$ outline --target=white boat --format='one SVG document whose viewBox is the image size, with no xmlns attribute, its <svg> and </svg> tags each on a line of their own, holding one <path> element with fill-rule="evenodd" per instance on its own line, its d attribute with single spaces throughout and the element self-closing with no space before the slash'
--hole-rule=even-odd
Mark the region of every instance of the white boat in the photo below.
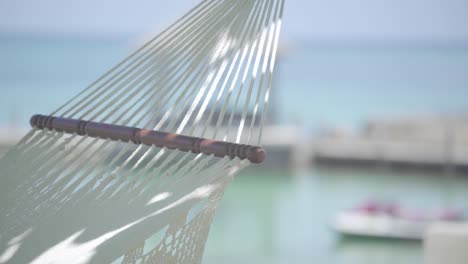
<svg viewBox="0 0 468 264">
<path fill-rule="evenodd" d="M 444 210 L 417 212 L 405 209 L 399 206 L 391 205 L 385 205 L 371 202 L 357 208 L 341 212 L 336 215 L 333 222 L 333 227 L 337 232 L 347 235 L 401 239 L 414 240 L 422 240 L 427 229 L 433 223 L 441 221 L 460 221 L 463 217 L 461 211 L 445 209 Z"/>
</svg>

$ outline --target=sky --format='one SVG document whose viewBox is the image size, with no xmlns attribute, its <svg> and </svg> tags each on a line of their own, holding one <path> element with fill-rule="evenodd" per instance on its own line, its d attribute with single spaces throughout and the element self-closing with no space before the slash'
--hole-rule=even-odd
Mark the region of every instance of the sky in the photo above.
<svg viewBox="0 0 468 264">
<path fill-rule="evenodd" d="M 283 35 L 290 38 L 338 39 L 417 40 L 468 41 L 468 1 L 464 0 L 287 0 L 285 14 Z M 176 1 L 158 0 L 86 0 L 74 1 L 52 0 L 0 0 L 0 32 L 25 32 L 57 34 L 114 35 L 139 35 L 160 30 L 195 5 L 200 0 L 180 0 Z"/>
</svg>

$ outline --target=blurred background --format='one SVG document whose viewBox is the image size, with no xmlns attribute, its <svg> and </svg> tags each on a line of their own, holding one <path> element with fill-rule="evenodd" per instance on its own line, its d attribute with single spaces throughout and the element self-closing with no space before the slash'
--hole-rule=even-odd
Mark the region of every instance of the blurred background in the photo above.
<svg viewBox="0 0 468 264">
<path fill-rule="evenodd" d="M 279 59 L 271 99 L 271 119 L 265 130 L 264 143 L 269 159 L 264 166 L 253 166 L 237 176 L 227 191 L 215 218 L 206 247 L 205 263 L 382 263 L 423 263 L 423 240 L 430 225 L 435 222 L 463 222 L 468 208 L 468 26 L 468 2 L 463 0 L 351 0 L 345 1 L 291 0 L 286 3 Z M 51 112 L 137 48 L 141 44 L 187 11 L 199 1 L 125 0 L 79 1 L 42 0 L 1 0 L 0 5 L 0 156 L 29 129 L 29 117 L 36 113 Z"/>
</svg>

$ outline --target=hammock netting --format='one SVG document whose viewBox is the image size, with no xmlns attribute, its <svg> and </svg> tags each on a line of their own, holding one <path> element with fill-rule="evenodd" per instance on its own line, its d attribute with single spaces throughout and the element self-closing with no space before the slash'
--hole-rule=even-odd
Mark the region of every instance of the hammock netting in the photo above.
<svg viewBox="0 0 468 264">
<path fill-rule="evenodd" d="M 52 130 L 34 128 L 0 160 L 0 263 L 200 263 L 212 219 L 224 191 L 234 175 L 250 163 L 246 160 L 222 158 L 170 149 L 59 132 Z M 277 48 L 284 0 L 204 0 L 176 22 L 51 114 L 56 116 L 150 129 L 243 144 L 260 144 Z"/>
</svg>

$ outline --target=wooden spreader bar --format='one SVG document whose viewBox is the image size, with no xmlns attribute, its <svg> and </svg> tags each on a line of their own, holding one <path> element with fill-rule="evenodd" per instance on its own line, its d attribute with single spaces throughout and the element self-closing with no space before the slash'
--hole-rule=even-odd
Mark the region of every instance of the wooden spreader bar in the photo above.
<svg viewBox="0 0 468 264">
<path fill-rule="evenodd" d="M 232 159 L 236 157 L 243 159 L 247 159 L 253 163 L 260 163 L 264 161 L 265 157 L 265 152 L 263 148 L 256 146 L 247 145 L 187 136 L 159 131 L 124 126 L 72 119 L 51 116 L 35 115 L 30 120 L 31 126 L 40 129 L 46 128 L 50 130 L 72 134 L 85 135 L 92 137 L 105 139 L 118 140 L 125 142 L 132 142 L 136 144 L 153 145 L 170 149 L 176 149 L 186 152 L 201 153 L 218 157 L 223 157 L 228 156 Z"/>
</svg>

